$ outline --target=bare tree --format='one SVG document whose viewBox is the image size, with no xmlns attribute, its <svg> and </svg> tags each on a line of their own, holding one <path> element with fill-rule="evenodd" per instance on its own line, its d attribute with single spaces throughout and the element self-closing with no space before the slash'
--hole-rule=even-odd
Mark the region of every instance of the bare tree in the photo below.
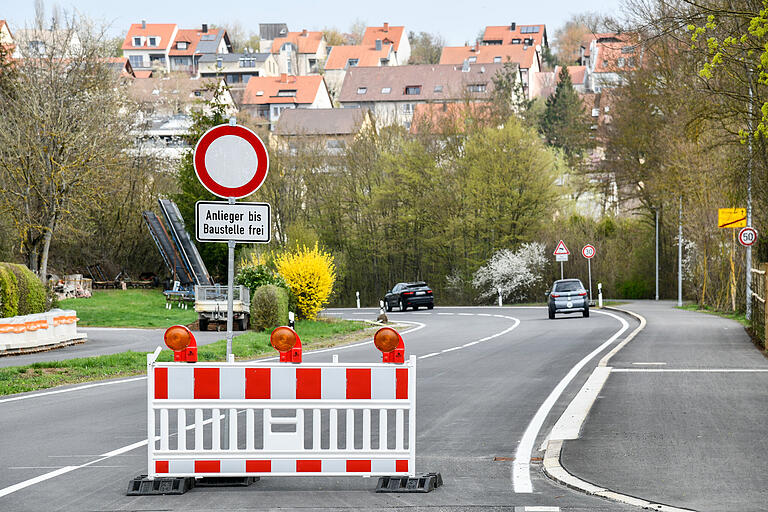
<svg viewBox="0 0 768 512">
<path fill-rule="evenodd" d="M 0 109 L 5 119 L 0 135 L 0 213 L 10 220 L 28 266 L 44 280 L 46 276 L 51 242 L 58 226 L 87 204 L 98 200 L 98 192 L 114 170 L 125 164 L 126 138 L 130 130 L 122 113 L 119 74 L 108 65 L 109 41 L 102 30 L 96 30 L 83 18 L 58 14 L 52 18 L 48 29 L 43 27 L 44 14 L 38 13 L 35 27 L 20 32 L 19 48 L 22 58 L 14 63 L 14 79 L 4 82 L 0 92 Z"/>
</svg>

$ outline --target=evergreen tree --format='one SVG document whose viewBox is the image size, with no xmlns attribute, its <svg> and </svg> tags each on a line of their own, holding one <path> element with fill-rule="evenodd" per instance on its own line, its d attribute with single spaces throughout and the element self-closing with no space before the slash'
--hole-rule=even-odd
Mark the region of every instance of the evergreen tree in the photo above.
<svg viewBox="0 0 768 512">
<path fill-rule="evenodd" d="M 575 169 L 579 167 L 585 152 L 591 146 L 591 140 L 589 126 L 590 121 L 585 112 L 584 104 L 574 89 L 570 75 L 566 66 L 563 66 L 559 74 L 559 80 L 554 94 L 547 99 L 545 112 L 541 121 L 540 130 L 550 145 L 562 149 L 571 168 Z"/>
</svg>

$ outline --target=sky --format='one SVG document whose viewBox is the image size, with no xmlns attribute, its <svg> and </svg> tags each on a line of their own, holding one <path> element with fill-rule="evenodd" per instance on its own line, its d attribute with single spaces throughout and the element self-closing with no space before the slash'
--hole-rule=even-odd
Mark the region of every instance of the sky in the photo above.
<svg viewBox="0 0 768 512">
<path fill-rule="evenodd" d="M 357 0 L 293 0 L 273 1 L 253 0 L 249 1 L 233 0 L 221 2 L 206 0 L 169 1 L 165 0 L 47 0 L 44 5 L 48 11 L 56 4 L 66 11 L 76 10 L 92 19 L 108 23 L 111 36 L 123 35 L 131 24 L 145 20 L 149 23 L 176 23 L 182 28 L 194 28 L 203 23 L 222 25 L 235 20 L 246 29 L 258 33 L 258 23 L 286 22 L 290 31 L 313 30 L 335 27 L 345 32 L 357 20 L 362 20 L 366 25 L 381 26 L 385 21 L 394 26 L 404 25 L 407 31 L 426 32 L 442 35 L 448 45 L 461 45 L 476 38 L 486 25 L 504 25 L 511 22 L 522 24 L 546 24 L 549 38 L 573 14 L 592 12 L 615 16 L 620 14 L 621 0 L 584 0 L 580 3 L 569 0 L 522 1 L 516 0 L 425 0 L 389 0 L 385 2 L 369 2 Z M 0 18 L 7 19 L 12 29 L 22 28 L 34 20 L 35 0 L 0 0 Z"/>
</svg>

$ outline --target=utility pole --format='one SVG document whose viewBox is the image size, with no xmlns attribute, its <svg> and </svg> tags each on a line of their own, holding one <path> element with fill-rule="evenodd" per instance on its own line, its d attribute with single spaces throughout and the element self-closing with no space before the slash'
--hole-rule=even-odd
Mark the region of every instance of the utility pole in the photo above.
<svg viewBox="0 0 768 512">
<path fill-rule="evenodd" d="M 655 300 L 658 301 L 659 299 L 659 229 L 658 212 L 658 208 L 654 208 L 655 214 Z"/>
<path fill-rule="evenodd" d="M 747 74 L 749 86 L 748 121 L 748 159 L 747 194 L 747 226 L 752 228 L 752 164 L 753 148 L 752 144 L 753 134 L 752 118 L 753 100 L 753 92 L 751 80 L 751 70 L 747 68 Z M 750 321 L 752 312 L 751 301 L 752 292 L 751 287 L 752 250 L 751 246 L 746 246 L 746 319 Z"/>
<path fill-rule="evenodd" d="M 678 299 L 677 303 L 678 307 L 682 307 L 682 240 L 682 196 L 680 196 L 679 201 L 679 213 L 678 236 Z"/>
</svg>

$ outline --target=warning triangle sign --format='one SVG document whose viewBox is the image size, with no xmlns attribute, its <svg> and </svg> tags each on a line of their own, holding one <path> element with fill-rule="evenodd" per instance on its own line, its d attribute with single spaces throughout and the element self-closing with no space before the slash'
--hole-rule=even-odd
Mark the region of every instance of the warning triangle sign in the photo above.
<svg viewBox="0 0 768 512">
<path fill-rule="evenodd" d="M 562 240 L 560 240 L 553 254 L 556 255 L 570 255 L 570 253 L 566 246 Z"/>
</svg>

